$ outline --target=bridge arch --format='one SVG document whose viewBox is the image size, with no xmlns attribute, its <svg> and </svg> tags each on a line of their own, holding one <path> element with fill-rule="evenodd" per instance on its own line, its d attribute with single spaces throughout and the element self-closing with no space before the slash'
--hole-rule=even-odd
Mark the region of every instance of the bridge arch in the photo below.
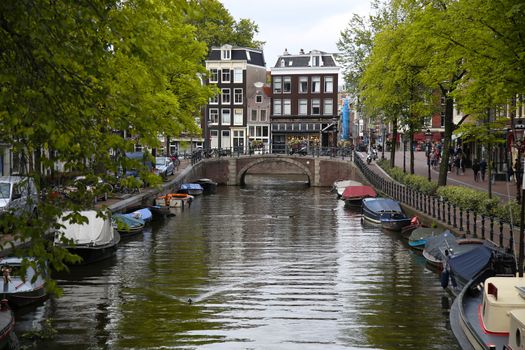
<svg viewBox="0 0 525 350">
<path fill-rule="evenodd" d="M 237 177 L 236 182 L 241 185 L 245 185 L 245 176 L 249 169 L 261 163 L 268 162 L 281 162 L 288 163 L 295 166 L 301 170 L 303 174 L 307 176 L 308 180 L 308 185 L 312 185 L 311 184 L 314 178 L 312 173 L 309 168 L 302 163 L 292 158 L 282 157 L 264 157 L 255 159 L 240 169 L 237 173 Z M 314 162 L 313 158 L 311 161 Z"/>
</svg>

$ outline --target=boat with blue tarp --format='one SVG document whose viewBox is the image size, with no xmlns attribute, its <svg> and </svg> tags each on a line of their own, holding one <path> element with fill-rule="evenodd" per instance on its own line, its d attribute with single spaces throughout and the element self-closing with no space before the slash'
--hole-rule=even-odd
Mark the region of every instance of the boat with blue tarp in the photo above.
<svg viewBox="0 0 525 350">
<path fill-rule="evenodd" d="M 187 194 L 194 196 L 202 194 L 204 189 L 203 188 L 200 184 L 196 183 L 183 183 L 180 187 L 179 191 L 177 192 Z"/>
<path fill-rule="evenodd" d="M 362 210 L 364 218 L 374 223 L 380 224 L 385 229 L 399 231 L 404 227 L 410 224 L 411 218 L 406 215 L 398 202 L 389 198 L 378 198 L 362 198 Z"/>
</svg>

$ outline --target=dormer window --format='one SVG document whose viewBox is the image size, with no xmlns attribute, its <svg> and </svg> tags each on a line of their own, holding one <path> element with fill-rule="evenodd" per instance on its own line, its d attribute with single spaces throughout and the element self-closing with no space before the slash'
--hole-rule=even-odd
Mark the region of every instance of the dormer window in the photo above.
<svg viewBox="0 0 525 350">
<path fill-rule="evenodd" d="M 317 67 L 319 67 L 321 62 L 321 57 L 319 56 L 312 56 L 311 60 L 312 64 L 312 66 Z"/>
<path fill-rule="evenodd" d="M 232 46 L 230 45 L 223 45 L 221 48 L 221 59 L 224 60 L 231 60 L 231 54 Z"/>
</svg>

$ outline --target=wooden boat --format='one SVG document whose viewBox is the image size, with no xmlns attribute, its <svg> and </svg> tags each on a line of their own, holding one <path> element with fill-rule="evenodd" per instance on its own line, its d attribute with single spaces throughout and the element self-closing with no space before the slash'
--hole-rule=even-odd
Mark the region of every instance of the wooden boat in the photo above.
<svg viewBox="0 0 525 350">
<path fill-rule="evenodd" d="M 202 186 L 204 195 L 217 193 L 216 192 L 216 188 L 217 190 L 218 183 L 210 179 L 206 178 L 202 178 L 195 181 L 193 182 Z"/>
<path fill-rule="evenodd" d="M 183 183 L 180 187 L 178 193 L 183 193 L 188 194 L 193 196 L 197 196 L 203 194 L 204 189 L 203 188 L 200 184 L 194 183 Z"/>
<path fill-rule="evenodd" d="M 414 229 L 410 235 L 408 239 L 408 243 L 409 247 L 415 250 L 422 252 L 425 247 L 428 238 L 431 237 L 436 236 L 443 232 L 443 229 L 435 228 L 421 227 L 417 227 L 419 228 Z"/>
<path fill-rule="evenodd" d="M 347 186 L 342 193 L 341 198 L 345 202 L 345 206 L 350 207 L 362 207 L 362 198 L 373 198 L 377 197 L 377 194 L 373 187 L 367 186 Z"/>
<path fill-rule="evenodd" d="M 67 249 L 71 253 L 80 256 L 82 259 L 81 264 L 89 264 L 112 257 L 115 253 L 120 239 L 120 234 L 113 228 L 110 217 L 102 218 L 97 216 L 97 212 L 93 210 L 79 212 L 80 214 L 88 219 L 88 222 L 84 224 L 72 223 L 69 222 L 68 213 L 65 213 L 61 220 L 61 224 L 66 227 L 62 229 L 55 236 L 54 244 Z M 74 242 L 71 245 L 67 240 Z"/>
<path fill-rule="evenodd" d="M 16 338 L 15 334 L 13 333 L 15 324 L 15 319 L 12 311 L 9 306 L 7 299 L 2 299 L 0 303 L 0 349 L 4 349 L 8 347 L 10 343 L 13 336 Z"/>
<path fill-rule="evenodd" d="M 480 349 L 484 350 L 501 349 L 523 349 L 524 334 L 521 326 L 525 321 L 525 277 L 514 277 L 496 276 L 487 278 L 483 273 L 469 281 L 454 301 L 450 311 L 450 322 L 451 328 L 456 338 L 463 349 Z"/>
<path fill-rule="evenodd" d="M 183 193 L 170 193 L 165 195 L 157 197 L 155 203 L 155 205 L 162 207 L 175 208 L 183 208 L 191 206 L 191 204 L 194 198 L 192 195 Z"/>
<path fill-rule="evenodd" d="M 334 182 L 332 188 L 332 192 L 336 193 L 338 198 L 342 198 L 341 197 L 345 189 L 350 186 L 360 186 L 364 185 L 360 182 L 352 180 L 339 180 Z"/>
<path fill-rule="evenodd" d="M 4 276 L 7 276 L 7 281 L 4 279 L 3 290 L 3 297 L 8 300 L 10 306 L 17 308 L 42 301 L 46 299 L 48 295 L 45 286 L 45 276 L 37 272 L 33 266 L 29 265 L 22 276 L 22 268 L 23 258 L 17 257 L 5 257 L 0 260 L 0 264 Z M 37 263 L 31 258 L 25 258 L 30 262 Z M 44 273 L 47 273 L 47 267 L 43 267 Z"/>
<path fill-rule="evenodd" d="M 130 237 L 142 232 L 145 225 L 145 221 L 139 218 L 134 217 L 132 214 L 123 214 L 117 213 L 112 215 L 112 223 L 113 227 L 117 230 L 122 238 Z"/>
</svg>

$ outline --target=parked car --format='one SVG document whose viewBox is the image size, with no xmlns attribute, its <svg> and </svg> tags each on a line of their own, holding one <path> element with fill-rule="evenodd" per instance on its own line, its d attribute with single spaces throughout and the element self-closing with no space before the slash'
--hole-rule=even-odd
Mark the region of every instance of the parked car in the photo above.
<svg viewBox="0 0 525 350">
<path fill-rule="evenodd" d="M 175 170 L 175 166 L 173 162 L 169 157 L 162 156 L 160 157 L 156 157 L 155 160 L 155 168 L 154 172 L 164 178 L 168 176 L 173 175 Z"/>
<path fill-rule="evenodd" d="M 94 202 L 96 203 L 101 200 L 106 201 L 112 191 L 112 185 L 106 182 L 98 176 L 90 175 L 86 176 L 78 176 L 74 178 L 71 186 L 67 186 L 64 191 L 66 196 L 73 198 L 75 198 L 75 194 L 80 188 L 90 193 L 94 196 Z"/>
<path fill-rule="evenodd" d="M 5 212 L 11 211 L 18 216 L 22 215 L 24 212 L 34 214 L 36 215 L 38 203 L 38 193 L 33 179 L 29 177 L 19 176 L 2 176 L 0 179 L 0 215 Z"/>
</svg>

